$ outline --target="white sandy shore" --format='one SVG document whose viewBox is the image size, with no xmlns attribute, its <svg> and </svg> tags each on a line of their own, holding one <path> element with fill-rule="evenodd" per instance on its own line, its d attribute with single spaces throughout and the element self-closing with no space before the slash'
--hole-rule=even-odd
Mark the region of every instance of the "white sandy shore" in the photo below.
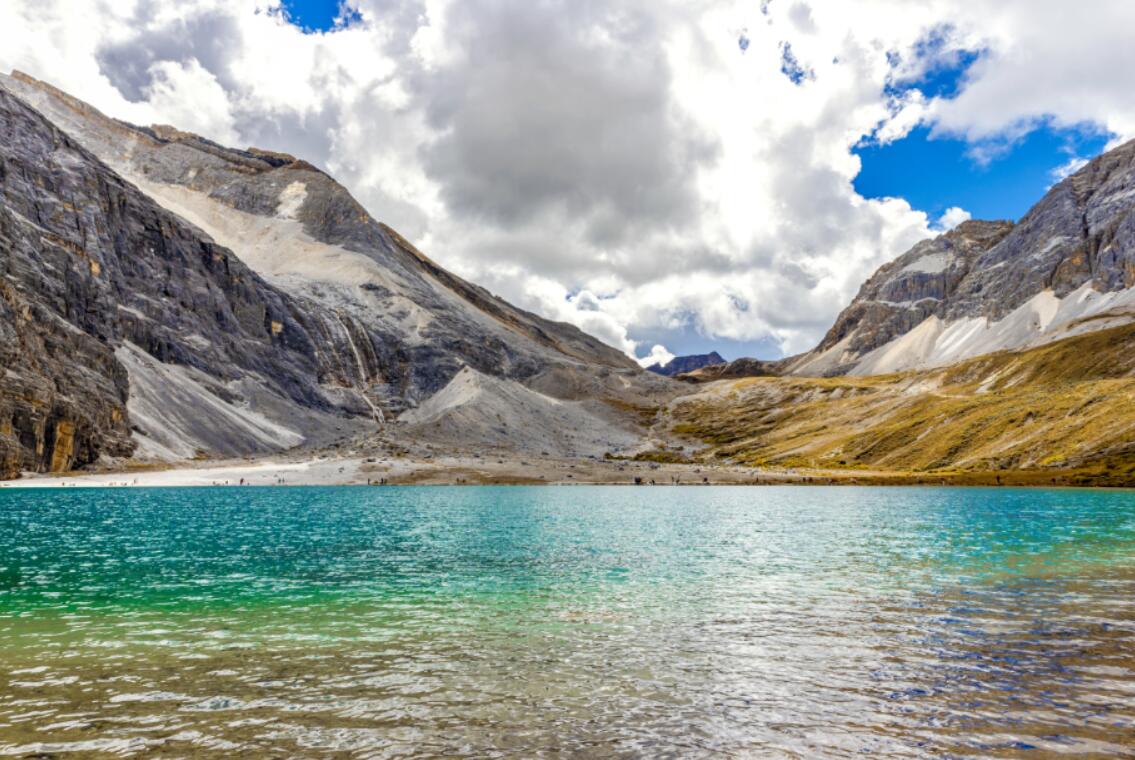
<svg viewBox="0 0 1135 760">
<path fill-rule="evenodd" d="M 359 460 L 336 462 L 315 460 L 294 462 L 266 460 L 252 463 L 242 462 L 211 463 L 200 466 L 189 465 L 168 469 L 57 476 L 45 476 L 26 474 L 20 480 L 0 481 L 0 487 L 40 488 L 136 486 L 141 487 L 168 486 L 211 486 L 247 484 L 258 485 L 302 484 L 306 485 L 348 483 L 359 468 Z"/>
<path fill-rule="evenodd" d="M 607 483 L 631 484 L 639 477 L 644 484 L 701 483 L 751 483 L 755 481 L 791 481 L 798 478 L 791 471 L 770 472 L 741 467 L 695 465 L 653 465 L 649 463 L 575 459 L 535 458 L 530 461 L 493 456 L 450 455 L 427 458 L 373 457 L 318 457 L 302 459 L 275 458 L 218 462 L 186 463 L 165 469 L 143 469 L 101 473 L 44 476 L 30 473 L 18 480 L 0 481 L 0 488 L 125 487 L 327 485 L 408 484 L 486 484 L 490 483 L 567 484 Z"/>
</svg>

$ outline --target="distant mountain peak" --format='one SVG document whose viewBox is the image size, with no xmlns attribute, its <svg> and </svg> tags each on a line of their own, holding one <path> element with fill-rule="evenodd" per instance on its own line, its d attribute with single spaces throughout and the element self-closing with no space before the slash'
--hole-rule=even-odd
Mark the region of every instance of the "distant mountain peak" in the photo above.
<svg viewBox="0 0 1135 760">
<path fill-rule="evenodd" d="M 648 372 L 670 377 L 680 374 L 693 371 L 708 366 L 725 363 L 727 361 L 715 351 L 705 354 L 700 354 L 675 357 L 665 364 L 657 363 L 647 367 Z"/>
</svg>

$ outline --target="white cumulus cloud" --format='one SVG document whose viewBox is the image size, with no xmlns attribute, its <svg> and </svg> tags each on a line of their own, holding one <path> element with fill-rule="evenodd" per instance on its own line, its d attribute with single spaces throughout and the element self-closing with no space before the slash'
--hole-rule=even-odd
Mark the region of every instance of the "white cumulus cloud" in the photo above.
<svg viewBox="0 0 1135 760">
<path fill-rule="evenodd" d="M 944 232 L 951 230 L 960 224 L 971 219 L 972 217 L 971 213 L 962 208 L 956 206 L 948 209 L 942 214 L 935 225 L 935 229 Z"/>
<path fill-rule="evenodd" d="M 646 368 L 657 364 L 664 366 L 668 364 L 674 358 L 674 354 L 670 352 L 662 345 L 654 344 L 649 353 L 637 360 L 640 366 Z"/>
<path fill-rule="evenodd" d="M 976 156 L 1000 149 L 1040 123 L 1094 126 L 1118 137 L 1135 136 L 1135 93 L 1128 80 L 1135 61 L 1135 3 L 1100 0 L 1072 14 L 1057 0 L 771 0 L 600 0 L 596 2 L 488 0 L 358 0 L 359 20 L 329 33 L 307 34 L 288 23 L 273 0 L 8 0 L 0 5 L 0 64 L 47 80 L 119 118 L 139 123 L 170 123 L 239 148 L 251 145 L 298 154 L 333 173 L 378 218 L 399 229 L 442 264 L 528 309 L 571 322 L 629 353 L 664 356 L 668 334 L 700 334 L 713 340 L 766 341 L 789 353 L 810 348 L 873 270 L 921 239 L 969 217 L 956 207 L 934 221 L 902 199 L 865 200 L 851 185 L 861 166 L 852 149 L 866 138 L 895 141 L 919 123 L 973 141 Z M 979 56 L 955 94 L 937 98 L 909 88 L 928 70 L 958 61 L 964 50 Z"/>
</svg>

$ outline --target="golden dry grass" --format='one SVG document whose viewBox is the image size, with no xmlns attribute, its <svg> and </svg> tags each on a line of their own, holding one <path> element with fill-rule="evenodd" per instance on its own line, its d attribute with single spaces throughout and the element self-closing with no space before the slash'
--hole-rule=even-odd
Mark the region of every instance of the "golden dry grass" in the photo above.
<svg viewBox="0 0 1135 760">
<path fill-rule="evenodd" d="M 870 377 L 806 378 L 751 378 L 717 383 L 671 404 L 668 422 L 671 432 L 709 444 L 700 457 L 728 460 L 760 467 L 790 467 L 872 473 L 871 478 L 925 476 L 955 480 L 993 482 L 997 477 L 1041 483 L 1057 479 L 1135 485 L 1135 326 L 1125 326 L 1067 339 L 1031 350 L 991 354 L 941 369 Z"/>
</svg>

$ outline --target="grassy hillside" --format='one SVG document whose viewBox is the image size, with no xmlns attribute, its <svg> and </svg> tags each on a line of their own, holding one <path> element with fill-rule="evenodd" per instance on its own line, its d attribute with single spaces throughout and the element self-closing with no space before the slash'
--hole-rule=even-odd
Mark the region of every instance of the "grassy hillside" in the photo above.
<svg viewBox="0 0 1135 760">
<path fill-rule="evenodd" d="M 708 445 L 696 457 L 703 460 L 724 459 L 756 466 L 805 468 L 880 478 L 919 474 L 966 482 L 1056 482 L 1135 485 L 1135 326 L 1123 326 L 1076 337 L 1026 351 L 991 354 L 942 369 L 869 377 L 805 378 L 758 377 L 716 383 L 670 404 L 663 423 L 670 432 Z"/>
</svg>

